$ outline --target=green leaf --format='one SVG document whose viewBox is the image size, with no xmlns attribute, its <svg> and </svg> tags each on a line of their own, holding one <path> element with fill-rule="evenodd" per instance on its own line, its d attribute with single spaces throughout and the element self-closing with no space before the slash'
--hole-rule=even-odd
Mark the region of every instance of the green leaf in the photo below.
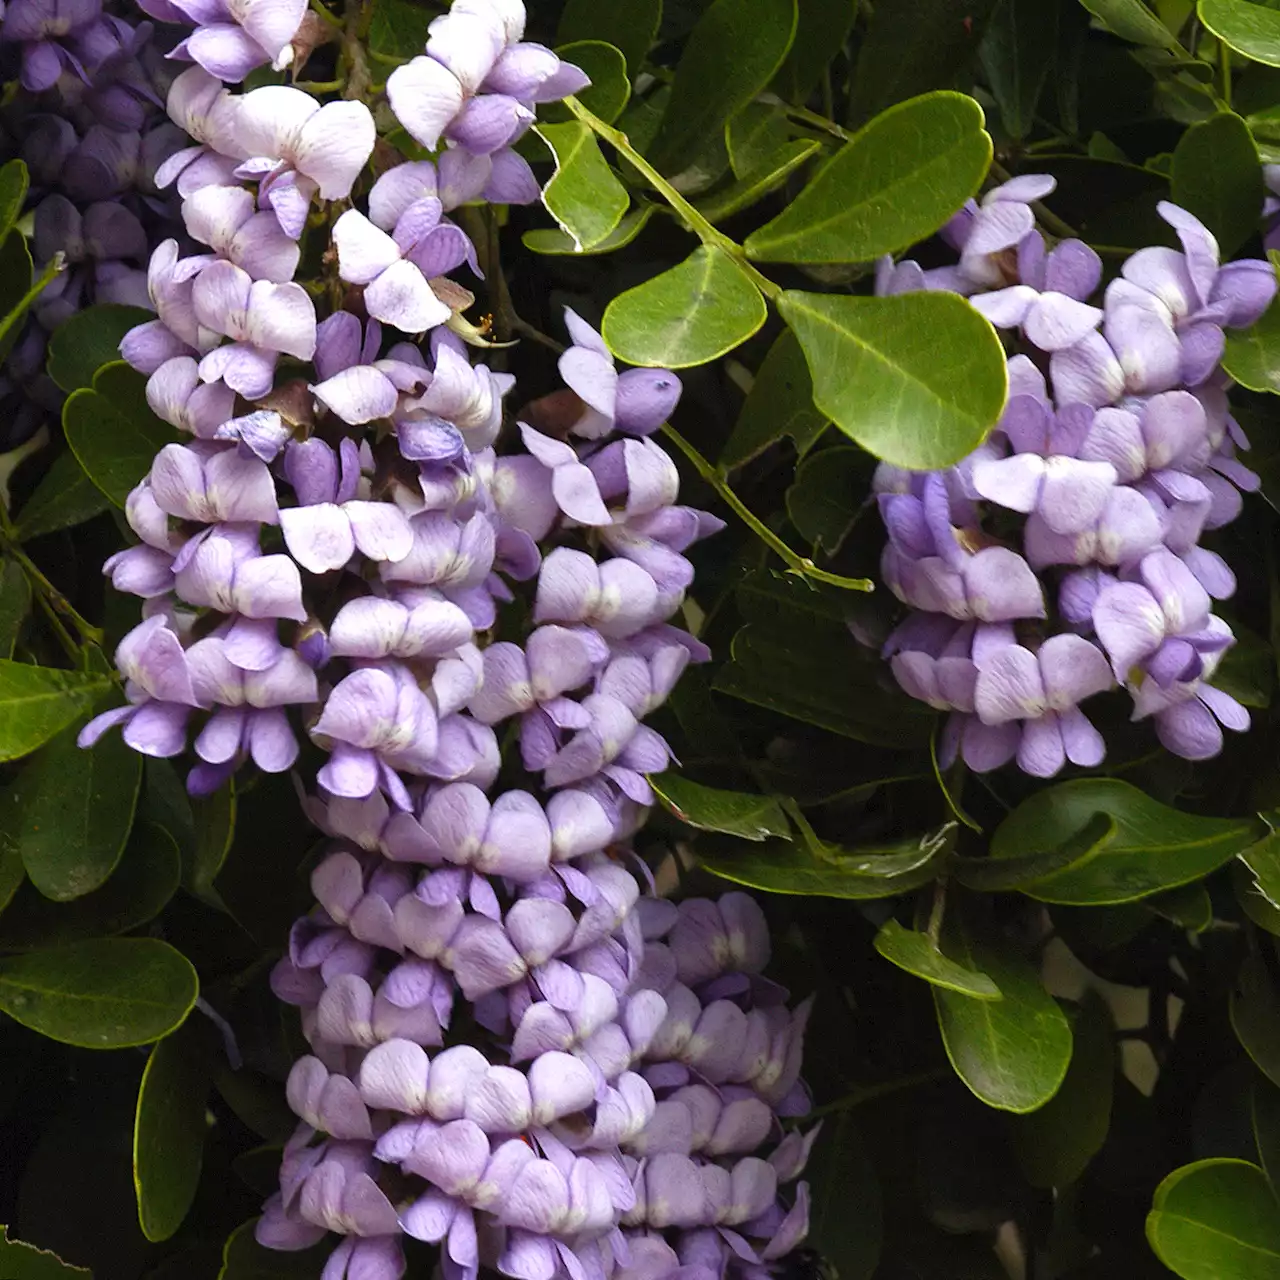
<svg viewBox="0 0 1280 1280">
<path fill-rule="evenodd" d="M 856 900 L 869 900 L 898 896 L 932 881 L 935 874 L 930 856 L 921 861 L 922 847 L 919 839 L 909 839 L 888 845 L 843 851 L 842 861 L 819 858 L 807 844 L 771 840 L 758 845 L 734 846 L 731 853 L 709 848 L 699 842 L 699 864 L 723 879 L 770 893 Z M 892 876 L 854 870 L 854 866 L 873 866 L 880 860 L 895 860 L 894 865 L 914 862 L 914 868 Z"/>
<path fill-rule="evenodd" d="M 535 253 L 554 256 L 588 256 L 604 254 L 620 249 L 631 243 L 642 231 L 656 211 L 656 206 L 650 203 L 635 204 L 614 230 L 604 239 L 590 249 L 578 249 L 573 238 L 559 229 L 539 228 L 527 231 L 522 236 L 523 245 Z"/>
<path fill-rule="evenodd" d="M 69 393 L 81 388 L 92 388 L 95 373 L 103 366 L 120 360 L 119 348 L 122 339 L 131 328 L 154 319 L 154 314 L 141 308 L 114 304 L 99 304 L 76 313 L 56 329 L 50 339 L 47 372 L 62 390 Z"/>
<path fill-rule="evenodd" d="M 560 18 L 557 36 L 558 42 L 603 41 L 622 51 L 632 79 L 637 75 L 657 34 L 662 12 L 662 0 L 631 0 L 618 4 L 608 4 L 595 0 L 567 0 Z"/>
<path fill-rule="evenodd" d="M 853 1115 L 846 1111 L 826 1123 L 807 1166 L 806 1180 L 810 1182 L 813 1197 L 807 1243 L 817 1249 L 824 1262 L 834 1269 L 840 1280 L 871 1280 L 880 1258 L 883 1242 L 883 1209 L 881 1185 L 871 1155 L 857 1130 Z"/>
<path fill-rule="evenodd" d="M 1157 802 L 1133 786 L 1115 779 L 1089 778 L 1057 784 L 1031 796 L 1006 817 L 994 833 L 990 853 L 992 858 L 1022 857 L 1059 847 L 1068 836 L 1083 830 L 1095 814 L 1110 814 L 1118 829 L 1113 839 L 1081 864 L 1037 879 L 1022 890 L 1040 901 L 1076 905 L 1105 905 L 1132 901 L 1200 879 L 1255 843 L 1260 833 L 1255 823 L 1241 819 L 1220 819 L 1184 813 Z"/>
<path fill-rule="evenodd" d="M 749 103 L 729 119 L 725 127 L 725 142 L 734 175 L 740 179 L 757 170 L 788 143 L 790 135 L 790 127 L 784 109 L 779 105 L 754 101 Z"/>
<path fill-rule="evenodd" d="M 1272 66 L 1280 66 L 1280 12 L 1249 0 L 1199 0 L 1198 15 L 1203 25 L 1232 49 L 1250 59 Z"/>
<path fill-rule="evenodd" d="M 756 96 L 772 79 L 786 56 L 795 33 L 797 20 L 796 0 L 713 0 L 687 39 L 672 87 L 669 102 L 647 157 L 663 172 L 677 173 L 693 160 L 708 135 L 722 131 L 724 122 Z"/>
<path fill-rule="evenodd" d="M 17 759 L 35 750 L 89 710 L 96 699 L 111 687 L 111 679 L 102 675 L 66 671 L 0 659 L 0 761 Z"/>
<path fill-rule="evenodd" d="M 733 430 L 720 455 L 720 465 L 729 471 L 752 460 L 785 436 L 790 437 L 802 457 L 822 434 L 829 422 L 813 405 L 811 378 L 803 351 L 791 330 L 785 328 L 775 341 L 756 375 Z"/>
<path fill-rule="evenodd" d="M 933 985 L 977 1000 L 998 1000 L 1002 998 L 1000 990 L 987 975 L 957 963 L 944 955 L 927 934 L 906 929 L 896 920 L 890 917 L 880 929 L 874 941 L 875 950 L 891 963 Z"/>
<path fill-rule="evenodd" d="M 142 757 L 114 733 L 105 735 L 91 750 L 78 747 L 76 724 L 62 731 L 30 761 L 6 797 L 8 802 L 1 819 L 6 837 L 18 844 L 30 882 L 46 897 L 61 903 L 98 890 L 113 872 L 121 856 L 131 828 L 142 775 Z"/>
<path fill-rule="evenodd" d="M 1096 856 L 1115 838 L 1118 828 L 1115 820 L 1106 813 L 1095 813 L 1079 831 L 1067 837 L 1060 845 L 1045 852 L 1020 856 L 953 859 L 952 872 L 958 881 L 968 887 L 981 892 L 994 892 L 1024 888 L 1050 875 L 1068 868 L 1075 868 Z"/>
<path fill-rule="evenodd" d="M 557 47 L 556 52 L 561 58 L 581 68 L 590 78 L 591 84 L 576 95 L 583 105 L 608 124 L 614 122 L 628 104 L 631 92 L 625 56 L 613 44 L 597 39 L 570 42 Z M 573 118 L 566 107 L 555 103 L 540 109 L 541 118 L 550 121 L 568 120 Z"/>
<path fill-rule="evenodd" d="M 1233 379 L 1249 390 L 1280 395 L 1280 308 L 1273 304 L 1252 326 L 1243 330 L 1227 330 L 1225 347 L 1222 362 L 1224 368 Z"/>
<path fill-rule="evenodd" d="M 761 166 L 725 188 L 696 203 L 695 207 L 709 222 L 718 223 L 751 206 L 783 185 L 790 176 L 820 150 L 820 144 L 814 140 L 796 140 L 784 144 L 777 153 L 767 158 Z"/>
<path fill-rule="evenodd" d="M 82 388 L 71 393 L 63 408 L 63 426 L 67 441 L 86 474 L 116 506 L 123 507 L 130 491 L 147 475 L 156 454 L 167 444 L 178 441 L 178 434 L 153 414 L 145 398 L 145 379 L 122 361 L 106 365 L 96 373 L 92 388 Z"/>
<path fill-rule="evenodd" d="M 1162 1262 L 1184 1280 L 1280 1280 L 1280 1215 L 1263 1171 L 1254 1164 L 1234 1159 L 1208 1159 L 1185 1166 L 1167 1176 L 1157 1189 L 1145 1226 L 1149 1243 Z"/>
<path fill-rule="evenodd" d="M 21 159 L 12 159 L 0 167 L 0 241 L 8 236 L 21 214 L 29 190 L 29 177 L 26 165 Z"/>
<path fill-rule="evenodd" d="M 1257 148 L 1247 125 L 1239 116 L 1227 110 L 1185 130 L 1174 152 L 1171 177 L 1171 193 L 1173 201 L 1199 218 L 1217 238 L 1224 259 L 1231 257 L 1255 233 L 1264 190 Z"/>
<path fill-rule="evenodd" d="M 909 469 L 946 468 L 972 452 L 988 434 L 1002 410 L 1008 387 L 1003 348 L 991 325 L 964 300 L 951 294 L 922 292 L 883 298 L 823 295 L 787 291 L 777 305 L 803 347 L 813 380 L 815 404 L 843 431 L 879 459 Z"/>
<path fill-rule="evenodd" d="M 851 530 L 863 506 L 862 494 L 866 491 L 869 478 L 867 455 L 860 450 L 849 446 L 839 446 L 811 454 L 803 460 L 797 470 L 796 480 L 786 494 L 786 509 L 792 523 L 807 542 L 829 554 L 837 552 Z"/>
<path fill-rule="evenodd" d="M 191 800 L 172 762 L 167 759 L 148 757 L 144 762 L 145 787 L 139 802 L 139 815 L 161 827 L 172 836 L 181 854 L 184 864 L 195 861 L 198 844 Z M 202 812 L 209 812 L 203 806 L 209 804 L 207 800 L 202 803 Z"/>
<path fill-rule="evenodd" d="M 333 1249 L 331 1240 L 325 1240 L 303 1251 L 283 1252 L 266 1248 L 253 1239 L 256 1220 L 244 1224 L 235 1230 L 227 1240 L 223 1255 L 223 1264 L 217 1280 L 315 1280 Z"/>
<path fill-rule="evenodd" d="M 5 560 L 0 567 L 0 658 L 11 660 L 17 640 L 31 607 L 32 599 L 31 587 L 25 572 L 15 560 Z"/>
<path fill-rule="evenodd" d="M 720 832 L 755 841 L 762 841 L 770 837 L 790 838 L 790 827 L 778 802 L 773 797 L 715 789 L 692 781 L 675 772 L 667 772 L 649 777 L 649 782 L 661 802 L 678 819 L 696 829 Z"/>
<path fill-rule="evenodd" d="M 92 1280 L 92 1273 L 87 1269 L 67 1263 L 53 1253 L 8 1236 L 9 1227 L 0 1226 L 0 1275 L 6 1280 L 74 1280 L 77 1276 L 85 1280 Z M 0 179 L 4 171 L 0 169 Z"/>
<path fill-rule="evenodd" d="M 858 6 L 858 0 L 801 0 L 798 6 L 798 23 L 791 47 L 771 86 L 779 95 L 791 102 L 801 106 L 818 84 L 827 66 L 844 45 L 852 28 Z"/>
<path fill-rule="evenodd" d="M 152 938 L 111 938 L 0 959 L 0 1008 L 21 1024 L 52 1039 L 89 1049 L 114 1049 L 149 1043 L 168 1034 L 183 1022 L 199 994 L 196 973 L 188 960 L 168 944 Z"/>
<path fill-rule="evenodd" d="M 628 194 L 608 165 L 591 131 L 586 125 L 575 120 L 567 123 L 539 125 L 536 130 L 552 151 L 557 170 L 542 192 L 542 202 L 562 229 L 582 251 L 598 245 L 617 228 L 629 205 Z"/>
<path fill-rule="evenodd" d="M 26 240 L 18 230 L 14 229 L 0 241 L 0 359 L 7 357 L 21 330 L 17 322 L 26 312 L 33 298 L 30 291 L 32 287 L 33 267 L 30 251 Z"/>
<path fill-rule="evenodd" d="M 423 53 L 428 35 L 428 26 L 435 14 L 434 10 L 410 0 L 379 0 L 372 10 L 368 35 L 369 47 L 375 53 L 394 60 L 407 60 Z"/>
<path fill-rule="evenodd" d="M 213 887 L 213 882 L 226 861 L 235 837 L 237 801 L 236 789 L 233 779 L 208 796 L 193 802 L 192 807 L 196 836 L 196 841 L 190 857 L 184 859 L 182 884 L 189 892 L 215 905 L 220 905 Z"/>
<path fill-rule="evenodd" d="M 59 454 L 20 511 L 16 525 L 16 535 L 21 542 L 82 523 L 100 514 L 111 506 L 109 499 L 90 480 L 74 455 L 70 451 Z"/>
<path fill-rule="evenodd" d="M 942 85 L 953 83 L 957 72 L 971 62 L 979 46 L 987 22 L 996 7 L 997 0 L 878 0 L 871 12 L 866 34 L 860 44 L 852 80 L 849 120 L 860 125 L 885 108 Z"/>
<path fill-rule="evenodd" d="M 1259 955 L 1249 954 L 1243 961 L 1231 996 L 1230 1016 L 1233 1029 L 1242 1046 L 1259 1069 L 1275 1084 L 1280 1085 L 1280 995 L 1272 981 L 1265 962 Z"/>
<path fill-rule="evenodd" d="M 1262 890 L 1244 859 L 1252 854 L 1252 849 L 1241 855 L 1230 867 L 1232 885 L 1239 905 L 1248 917 L 1261 928 L 1275 935 L 1280 935 L 1280 910 Z M 1260 845 L 1272 842 L 1271 859 L 1276 856 L 1275 849 L 1280 843 L 1280 838 L 1269 835 Z"/>
<path fill-rule="evenodd" d="M 1261 1166 L 1274 1193 L 1280 1182 L 1280 1091 L 1265 1080 L 1255 1078 L 1252 1089 L 1251 1108 L 1252 1126 Z"/>
<path fill-rule="evenodd" d="M 23 885 L 0 917 L 0 950 L 20 951 L 57 947 L 91 938 L 112 936 L 130 931 L 156 917 L 178 889 L 180 868 L 177 846 L 166 830 L 150 822 L 138 821 L 118 866 L 102 887 L 71 902 L 54 904 L 30 885 Z"/>
<path fill-rule="evenodd" d="M 144 1069 L 137 1098 L 133 1137 L 133 1176 L 140 1227 L 148 1240 L 156 1242 L 169 1239 L 180 1228 L 195 1197 L 203 1161 L 206 1101 L 212 1082 L 213 1061 L 205 1028 L 189 1023 L 155 1045 Z"/>
<path fill-rule="evenodd" d="M 1161 893 L 1143 900 L 1143 908 L 1189 932 L 1202 934 L 1212 922 L 1213 916 L 1212 902 L 1203 884 L 1195 883 Z"/>
<path fill-rule="evenodd" d="M 748 256 L 756 261 L 806 263 L 865 262 L 913 244 L 935 231 L 977 191 L 987 171 L 993 149 L 980 107 L 971 97 L 947 91 L 938 91 L 904 102 L 880 114 L 844 145 L 779 216 L 751 234 L 743 245 Z"/>
<path fill-rule="evenodd" d="M 605 310 L 601 333 L 614 355 L 633 365 L 675 369 L 709 363 L 743 343 L 759 329 L 768 315 L 764 299 L 741 267 L 722 249 L 703 245 L 679 265 L 615 297 Z"/>
<path fill-rule="evenodd" d="M 1005 0 L 989 24 L 980 52 L 988 82 L 999 106 L 1005 130 L 1014 138 L 1022 139 L 1031 131 L 1036 110 L 1058 49 L 1058 29 L 1062 0 Z"/>
<path fill-rule="evenodd" d="M 1072 1032 L 1065 1014 L 1043 987 L 1035 967 L 1009 949 L 979 945 L 958 930 L 944 940 L 946 949 L 960 965 L 988 974 L 1003 996 L 1000 1001 L 977 1000 L 934 986 L 933 994 L 946 1053 L 957 1073 L 972 1092 L 988 1106 L 1021 1114 L 1037 1110 L 1054 1096 L 1063 1082 L 1072 1054 Z"/>
<path fill-rule="evenodd" d="M 1105 1141 L 1110 1125 L 1116 1063 L 1112 1020 L 1105 1001 L 1091 990 L 1085 996 L 1073 1026 L 1073 1050 L 1066 1076 L 1054 1097 L 1038 1110 L 1015 1118 L 1012 1123 L 1013 1146 L 1020 1168 L 1033 1187 L 1061 1189 L 1076 1182 Z"/>
<path fill-rule="evenodd" d="M 1142 0 L 1081 0 L 1082 4 L 1111 32 L 1132 43 L 1154 48 L 1162 48 L 1177 53 L 1183 52 L 1176 38 Z"/>
</svg>

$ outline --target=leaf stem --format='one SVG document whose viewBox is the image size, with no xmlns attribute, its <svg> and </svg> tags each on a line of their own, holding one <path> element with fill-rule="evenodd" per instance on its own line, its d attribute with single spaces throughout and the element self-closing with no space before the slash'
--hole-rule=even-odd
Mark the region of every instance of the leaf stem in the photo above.
<svg viewBox="0 0 1280 1280">
<path fill-rule="evenodd" d="M 799 122 L 803 123 L 843 141 L 848 141 L 853 137 L 853 133 L 839 125 L 824 115 L 804 107 L 792 105 L 771 94 L 758 95 L 756 101 L 771 106 L 780 106 L 786 115 Z"/>
<path fill-rule="evenodd" d="M 42 604 L 69 619 L 79 633 L 83 641 L 99 645 L 103 643 L 103 631 L 87 622 L 70 603 L 63 594 L 45 575 L 20 546 L 14 536 L 13 528 L 6 513 L 0 507 L 0 542 L 3 546 L 4 554 L 10 557 L 21 567 L 35 589 Z M 74 658 L 79 655 L 73 643 L 69 652 Z M 56 623 L 56 616 L 50 615 Z M 58 628 L 65 631 L 58 622 Z"/>
<path fill-rule="evenodd" d="M 0 322 L 0 339 L 4 338 L 12 327 L 24 317 L 29 307 L 43 291 L 66 267 L 65 255 L 59 250 L 53 257 L 19 302 Z"/>
<path fill-rule="evenodd" d="M 784 290 L 748 262 L 741 246 L 718 230 L 642 156 L 631 145 L 625 133 L 608 125 L 572 96 L 563 101 L 573 115 L 593 132 L 606 141 L 638 171 L 666 200 L 673 210 L 702 242 L 729 255 L 765 297 L 776 302 Z"/>
<path fill-rule="evenodd" d="M 664 424 L 662 431 L 693 465 L 700 475 L 757 537 L 769 547 L 787 564 L 790 571 L 798 575 L 850 590 L 869 591 L 874 588 L 871 580 L 842 577 L 819 568 L 809 559 L 798 554 L 771 530 L 750 510 L 729 485 L 722 472 L 705 458 L 697 449 L 669 424 Z"/>
<path fill-rule="evenodd" d="M 343 26 L 342 20 L 325 7 L 321 0 L 310 0 L 310 9 L 328 25 L 337 30 L 341 30 Z"/>
</svg>

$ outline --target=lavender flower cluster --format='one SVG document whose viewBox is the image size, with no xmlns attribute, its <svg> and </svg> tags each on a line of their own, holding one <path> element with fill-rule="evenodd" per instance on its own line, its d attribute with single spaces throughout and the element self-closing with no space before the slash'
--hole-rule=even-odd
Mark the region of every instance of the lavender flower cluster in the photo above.
<svg viewBox="0 0 1280 1280">
<path fill-rule="evenodd" d="M 1222 727 L 1241 732 L 1250 724 L 1247 710 L 1211 680 L 1234 635 L 1211 605 L 1234 594 L 1236 579 L 1220 555 L 1201 545 L 1202 534 L 1234 521 L 1258 479 L 1236 456 L 1249 445 L 1228 407 L 1229 379 L 1220 366 L 1226 328 L 1247 327 L 1265 311 L 1276 291 L 1275 273 L 1266 261 L 1220 262 L 1218 242 L 1195 217 L 1168 202 L 1158 206 L 1183 248 L 1149 247 L 1128 258 L 1095 307 L 1103 266 L 1092 248 L 1069 238 L 1048 249 L 1029 205 L 1054 190 L 1053 178 L 1023 175 L 962 210 L 941 233 L 960 254 L 957 265 L 926 271 L 914 262 L 882 262 L 877 283 L 881 295 L 929 288 L 958 292 L 1026 349 L 1008 358 L 1009 396 L 995 431 L 972 455 L 945 471 L 913 473 L 882 464 L 873 483 L 888 538 L 881 565 L 883 580 L 911 611 L 884 646 L 899 684 L 912 696 L 950 714 L 940 744 L 944 765 L 959 756 L 975 771 L 990 771 L 1011 761 L 1033 776 L 1053 777 L 1067 761 L 1090 768 L 1103 761 L 1106 744 L 1079 704 L 1118 685 L 1132 697 L 1134 720 L 1152 719 L 1162 745 L 1192 761 L 1213 757 L 1223 748 Z"/>
<path fill-rule="evenodd" d="M 330 840 L 311 879 L 318 906 L 295 926 L 272 988 L 300 1010 L 311 1052 L 292 1069 L 287 1098 L 301 1122 L 256 1232 L 266 1246 L 299 1250 L 333 1231 L 345 1237 L 324 1268 L 324 1280 L 393 1280 L 405 1271 L 404 1236 L 438 1245 L 445 1276 L 474 1278 L 482 1265 L 523 1280 L 766 1277 L 806 1233 L 808 1194 L 799 1179 L 813 1138 L 780 1123 L 808 1109 L 799 1071 L 807 1008 L 761 975 L 770 947 L 760 909 L 742 893 L 674 905 L 640 892 L 648 873 L 627 846 L 654 798 L 646 776 L 667 766 L 669 747 L 644 721 L 705 646 L 670 623 L 694 574 L 683 552 L 720 522 L 678 503 L 678 471 L 651 436 L 677 404 L 681 383 L 668 370 L 618 370 L 598 333 L 570 311 L 560 436 L 518 424 L 523 450 L 498 452 L 511 377 L 468 359 L 470 294 L 445 273 L 478 263 L 470 239 L 447 215 L 464 202 L 534 200 L 538 184 L 511 144 L 533 122 L 535 105 L 582 87 L 585 77 L 524 35 L 520 0 L 460 0 L 431 26 L 425 53 L 391 74 L 386 89 L 396 120 L 436 158 L 391 165 L 367 185 L 376 122 L 361 101 L 319 102 L 296 87 L 226 88 L 254 65 L 288 65 L 301 6 L 147 1 L 151 12 L 196 23 L 174 52 L 197 62 L 172 81 L 167 110 L 196 143 L 168 157 L 156 181 L 177 186 L 187 233 L 209 250 L 185 256 L 175 238 L 153 251 L 147 285 L 156 316 L 121 343 L 157 415 L 194 438 L 162 449 L 125 509 L 138 541 L 104 566 L 116 587 L 144 598 L 143 618 L 115 654 L 129 701 L 86 726 L 82 746 L 118 725 L 132 748 L 157 758 L 181 755 L 194 729 L 193 794 L 212 792 L 248 760 L 267 773 L 294 769 L 306 738 L 321 760 L 305 805 Z M 303 235 L 330 235 L 325 282 L 344 305 L 318 320 L 313 294 L 295 280 Z M 519 583 L 531 584 L 523 642 L 489 642 Z"/>
</svg>

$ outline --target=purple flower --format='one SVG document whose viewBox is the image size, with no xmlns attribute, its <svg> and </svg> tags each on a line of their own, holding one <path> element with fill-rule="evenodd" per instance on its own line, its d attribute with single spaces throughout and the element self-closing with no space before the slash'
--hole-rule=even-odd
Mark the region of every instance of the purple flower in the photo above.
<svg viewBox="0 0 1280 1280">
<path fill-rule="evenodd" d="M 239 614 L 251 618 L 289 618 L 300 622 L 306 619 L 300 575 L 294 562 L 287 555 L 259 553 L 257 528 L 240 525 L 220 525 L 205 535 L 191 539 L 174 562 L 176 595 L 188 604 L 212 608 L 224 614 Z"/>
<path fill-rule="evenodd" d="M 292 43 L 307 8 L 301 0 L 169 0 L 147 0 L 141 6 L 148 12 L 159 3 L 155 16 L 164 21 L 187 20 L 196 24 L 196 30 L 177 45 L 169 56 L 194 61 L 221 81 L 238 82 L 257 67 L 270 63 L 276 71 L 291 65 L 293 58 Z"/>
<path fill-rule="evenodd" d="M 206 257 L 209 264 L 221 257 L 242 269 L 251 279 L 284 283 L 292 280 L 301 254 L 297 243 L 284 234 L 271 210 L 257 212 L 253 195 L 242 187 L 209 185 L 189 194 L 183 201 L 182 214 L 188 233 L 196 240 L 213 248 L 215 253 Z M 188 259 L 187 267 L 199 259 Z"/>
<path fill-rule="evenodd" d="M 381 327 L 376 320 L 368 321 L 362 341 L 360 321 L 348 311 L 337 311 L 318 326 L 314 361 L 321 380 L 309 389 L 322 404 L 349 425 L 358 425 L 391 416 L 403 394 L 419 391 L 430 381 L 430 373 L 424 366 L 396 358 L 377 359 L 381 338 Z"/>
<path fill-rule="evenodd" d="M 20 79 L 23 88 L 33 93 L 40 93 L 52 88 L 66 69 L 83 77 L 85 72 L 78 59 L 60 42 L 63 38 L 74 35 L 95 21 L 101 12 L 101 0 L 9 0 L 0 29 L 0 39 L 22 43 L 22 66 Z"/>
<path fill-rule="evenodd" d="M 229 387 L 219 382 L 207 384 L 200 382 L 197 360 L 188 356 L 175 356 L 158 367 L 148 380 L 146 390 L 147 401 L 153 412 L 164 421 L 201 439 L 219 439 L 218 430 L 233 417 L 235 392 Z"/>
<path fill-rule="evenodd" d="M 535 623 L 585 624 L 609 639 L 619 639 L 635 633 L 659 618 L 655 615 L 660 612 L 657 586 L 648 573 L 628 560 L 614 559 L 598 564 L 585 553 L 563 547 L 554 549 L 544 560 L 539 576 L 534 618 Z"/>
<path fill-rule="evenodd" d="M 235 447 L 202 442 L 190 446 L 168 445 L 156 456 L 148 480 L 152 497 L 160 510 L 173 517 L 205 524 L 228 522 L 277 524 L 279 519 L 274 482 L 265 464 L 253 457 L 246 457 Z"/>
<path fill-rule="evenodd" d="M 431 340 L 433 363 L 430 381 L 423 395 L 405 401 L 396 420 L 402 455 L 412 458 L 423 455 L 421 437 L 426 429 L 435 429 L 441 420 L 457 429 L 469 450 L 476 453 L 492 444 L 502 425 L 502 401 L 515 383 L 510 374 L 492 372 L 484 365 L 470 365 L 458 340 L 445 330 L 436 329 Z"/>
</svg>

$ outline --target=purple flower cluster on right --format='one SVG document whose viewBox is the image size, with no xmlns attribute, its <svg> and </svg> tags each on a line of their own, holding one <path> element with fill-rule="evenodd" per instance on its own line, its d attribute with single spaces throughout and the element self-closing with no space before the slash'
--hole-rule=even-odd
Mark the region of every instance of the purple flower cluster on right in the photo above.
<svg viewBox="0 0 1280 1280">
<path fill-rule="evenodd" d="M 1047 247 L 1030 204 L 1054 190 L 1052 177 L 1025 174 L 968 204 L 941 232 L 960 255 L 956 265 L 926 271 L 913 261 L 882 261 L 876 284 L 881 296 L 931 288 L 959 293 L 1024 349 L 1008 359 L 1009 393 L 1003 413 L 989 439 L 955 467 L 914 473 L 882 463 L 873 483 L 888 537 L 881 564 L 883 581 L 910 610 L 883 648 L 900 686 L 912 696 L 950 714 L 939 745 L 943 766 L 958 758 L 980 773 L 1015 761 L 1028 775 L 1054 777 L 1066 763 L 1094 767 L 1105 758 L 1105 741 L 1079 704 L 1119 685 L 1132 696 L 1134 720 L 1151 719 L 1161 744 L 1188 760 L 1208 759 L 1222 750 L 1224 729 L 1245 731 L 1249 712 L 1211 680 L 1234 635 L 1212 606 L 1236 591 L 1232 570 L 1200 537 L 1235 520 L 1258 479 L 1236 456 L 1249 443 L 1228 408 L 1229 379 L 1221 367 L 1225 329 L 1248 327 L 1264 313 L 1276 291 L 1275 273 L 1265 260 L 1220 261 L 1218 242 L 1194 216 L 1169 202 L 1158 206 L 1183 248 L 1149 247 L 1132 254 L 1093 306 L 1103 267 L 1095 251 L 1077 239 Z"/>
</svg>

